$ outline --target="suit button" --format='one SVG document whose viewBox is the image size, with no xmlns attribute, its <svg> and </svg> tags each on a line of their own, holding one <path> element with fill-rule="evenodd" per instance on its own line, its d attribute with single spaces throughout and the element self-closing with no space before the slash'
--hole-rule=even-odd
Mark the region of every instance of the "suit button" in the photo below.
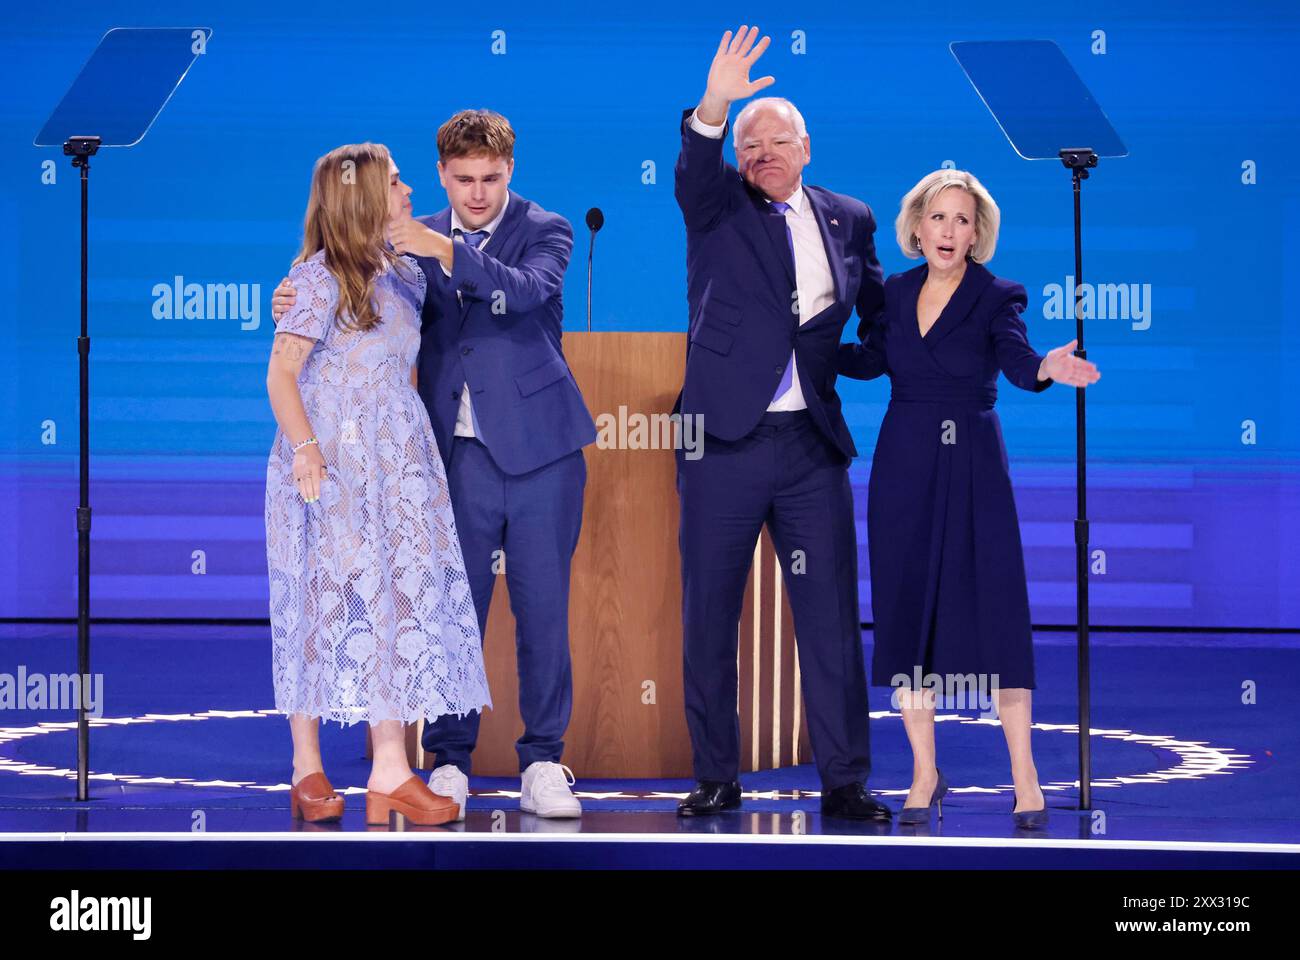
<svg viewBox="0 0 1300 960">
<path fill-rule="evenodd" d="M 473 352 L 471 347 L 464 347 L 461 352 L 463 356 L 466 356 Z"/>
<path fill-rule="evenodd" d="M 452 392 L 450 396 L 453 401 L 454 401 L 459 399 L 459 392 Z"/>
<path fill-rule="evenodd" d="M 785 367 L 779 366 L 774 368 L 774 372 L 778 374 L 783 374 Z"/>
</svg>

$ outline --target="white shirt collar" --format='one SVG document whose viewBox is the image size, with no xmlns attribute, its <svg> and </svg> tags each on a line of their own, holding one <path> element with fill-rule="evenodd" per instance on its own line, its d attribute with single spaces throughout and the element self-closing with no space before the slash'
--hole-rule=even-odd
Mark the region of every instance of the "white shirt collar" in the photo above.
<svg viewBox="0 0 1300 960">
<path fill-rule="evenodd" d="M 507 190 L 505 202 L 495 218 L 487 224 L 479 229 L 488 233 L 489 237 L 496 231 L 504 216 L 509 204 L 509 193 Z M 464 232 L 468 232 L 459 217 L 453 206 L 451 216 L 451 227 L 452 231 L 460 230 Z"/>
<path fill-rule="evenodd" d="M 789 206 L 795 216 L 803 216 L 806 205 L 806 200 L 804 191 L 801 178 L 793 194 L 785 201 Z M 769 204 L 773 202 L 772 200 L 765 198 Z"/>
</svg>

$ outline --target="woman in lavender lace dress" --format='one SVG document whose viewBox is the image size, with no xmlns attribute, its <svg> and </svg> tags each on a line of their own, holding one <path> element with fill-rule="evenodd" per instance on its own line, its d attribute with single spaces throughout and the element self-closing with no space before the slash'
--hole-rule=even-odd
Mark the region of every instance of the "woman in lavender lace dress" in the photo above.
<svg viewBox="0 0 1300 960">
<path fill-rule="evenodd" d="M 318 739 L 319 719 L 370 723 L 375 756 L 366 797 L 367 823 L 387 822 L 391 810 L 419 823 L 440 823 L 457 817 L 456 802 L 432 793 L 407 763 L 403 722 L 490 707 L 479 632 L 440 457 L 427 412 L 414 386 L 425 278 L 412 261 L 396 256 L 383 240 L 387 223 L 410 216 L 410 188 L 402 182 L 386 148 L 369 143 L 340 147 L 316 161 L 301 251 L 289 275 L 299 292 L 296 306 L 278 322 L 268 373 L 268 392 L 278 426 L 268 464 L 265 507 L 276 708 L 289 715 L 294 751 L 290 804 L 294 815 L 313 820 L 338 820 L 344 807 L 322 770 Z"/>
</svg>

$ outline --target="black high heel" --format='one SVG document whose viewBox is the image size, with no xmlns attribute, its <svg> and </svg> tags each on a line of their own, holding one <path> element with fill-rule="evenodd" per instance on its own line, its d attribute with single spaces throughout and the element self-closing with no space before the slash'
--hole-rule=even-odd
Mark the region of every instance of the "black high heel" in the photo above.
<svg viewBox="0 0 1300 960">
<path fill-rule="evenodd" d="M 1037 828 L 1046 826 L 1048 818 L 1045 795 L 1044 793 L 1044 807 L 1034 810 L 1015 812 L 1016 801 L 1013 794 L 1012 814 L 1017 828 Z"/>
<path fill-rule="evenodd" d="M 938 819 L 942 820 L 942 799 L 947 791 L 947 784 L 940 769 L 936 768 L 938 779 L 928 805 L 923 807 L 903 807 L 899 814 L 898 821 L 899 825 L 910 824 L 928 823 L 930 808 L 937 806 L 938 814 Z"/>
</svg>

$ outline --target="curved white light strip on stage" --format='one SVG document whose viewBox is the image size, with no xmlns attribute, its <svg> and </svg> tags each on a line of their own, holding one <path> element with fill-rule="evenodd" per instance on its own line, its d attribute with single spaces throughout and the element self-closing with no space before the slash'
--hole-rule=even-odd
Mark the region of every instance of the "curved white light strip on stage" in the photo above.
<svg viewBox="0 0 1300 960">
<path fill-rule="evenodd" d="M 1208 742 L 1183 740 L 1167 734 L 1142 734 L 1127 730 L 1092 728 L 1091 736 L 1135 743 L 1174 753 L 1178 760 L 1177 765 L 1148 773 L 1093 779 L 1092 787 L 1117 788 L 1134 784 L 1156 784 L 1179 780 L 1197 780 L 1213 775 L 1228 775 L 1253 763 L 1248 754 L 1234 752 L 1234 748 L 1211 746 Z M 88 720 L 91 729 L 168 722 L 196 722 L 214 719 L 255 719 L 284 716 L 276 710 L 211 710 L 196 713 L 166 714 L 147 713 L 141 717 L 97 718 Z M 147 777 L 135 773 L 89 773 L 89 779 L 144 785 L 177 785 L 286 792 L 291 786 L 286 783 L 267 785 L 250 781 L 198 780 L 190 778 Z M 0 727 L 0 745 L 39 736 L 76 731 L 77 721 L 44 722 L 28 727 Z M 76 770 L 29 763 L 0 756 L 0 772 L 76 779 Z M 652 791 L 647 793 L 573 791 L 581 799 L 600 800 L 681 799 L 687 794 Z M 819 791 L 794 790 L 789 792 L 773 791 L 745 791 L 744 798 L 756 800 L 781 800 L 819 797 Z M 995 786 L 949 787 L 950 794 L 1002 794 L 1015 790 L 1009 783 Z M 936 716 L 936 722 L 953 722 L 981 726 L 1001 727 L 1000 720 L 950 714 Z M 1034 723 L 1034 730 L 1078 735 L 1077 724 Z M 475 797 L 518 799 L 519 791 L 497 790 L 471 793 Z M 1042 783 L 1044 792 L 1078 789 L 1078 780 Z M 871 720 L 901 719 L 901 713 L 886 711 L 871 712 Z M 906 796 L 908 789 L 872 790 L 877 795 Z M 365 794 L 364 787 L 335 788 L 342 794 Z"/>
</svg>

